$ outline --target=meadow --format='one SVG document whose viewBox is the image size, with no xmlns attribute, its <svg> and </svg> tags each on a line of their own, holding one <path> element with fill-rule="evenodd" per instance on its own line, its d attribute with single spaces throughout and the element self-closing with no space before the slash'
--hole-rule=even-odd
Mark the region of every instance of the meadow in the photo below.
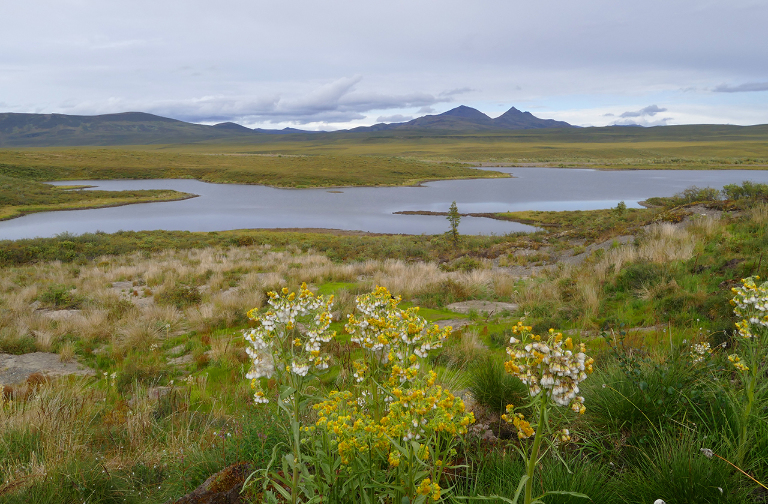
<svg viewBox="0 0 768 504">
<path fill-rule="evenodd" d="M 767 274 L 768 210 L 766 187 L 742 186 L 724 194 L 695 188 L 674 198 L 656 200 L 653 208 L 517 215 L 548 225 L 541 233 L 492 237 L 402 236 L 263 231 L 208 233 L 143 232 L 0 242 L 0 353 L 54 352 L 62 363 L 78 362 L 94 370 L 93 376 L 32 379 L 5 387 L 0 412 L 0 499 L 4 502 L 163 502 L 183 496 L 220 469 L 242 461 L 257 471 L 242 498 L 255 502 L 308 502 L 311 492 L 334 492 L 334 502 L 427 502 L 513 501 L 531 502 L 526 492 L 565 491 L 542 497 L 546 503 L 586 502 L 578 494 L 588 495 L 593 502 L 768 502 L 768 395 L 764 331 L 756 325 L 757 338 L 745 338 L 732 304 L 743 278 Z M 255 361 L 243 331 L 260 330 L 271 303 L 285 302 L 306 283 L 309 295 L 335 295 L 326 328 L 339 334 L 321 345 L 329 369 L 248 379 Z M 322 404 L 373 383 L 372 393 L 392 393 L 390 410 L 402 412 L 402 392 L 439 396 L 443 426 L 423 438 L 400 444 L 384 430 L 365 460 L 344 451 L 351 438 L 322 429 L 330 423 L 351 434 Z M 402 296 L 401 313 L 456 327 L 449 333 L 430 332 L 433 349 L 413 357 L 420 365 L 400 389 L 358 377 L 385 361 L 368 359 L 360 318 L 378 285 L 389 290 L 379 301 L 390 311 L 393 297 Z M 543 407 L 529 398 L 525 377 L 506 349 L 534 333 L 550 345 L 583 343 L 595 370 L 579 384 L 583 415 L 548 403 L 546 421 L 534 421 Z M 459 310 L 453 303 L 471 300 L 510 303 L 495 311 Z M 459 400 L 475 420 L 466 424 L 457 409 Z M 532 448 L 543 441 L 541 459 L 531 464 Z M 289 395 L 281 387 L 284 379 L 299 380 Z M 349 410 L 362 421 L 372 421 L 362 410 Z M 549 330 L 563 331 L 558 344 Z"/>
</svg>

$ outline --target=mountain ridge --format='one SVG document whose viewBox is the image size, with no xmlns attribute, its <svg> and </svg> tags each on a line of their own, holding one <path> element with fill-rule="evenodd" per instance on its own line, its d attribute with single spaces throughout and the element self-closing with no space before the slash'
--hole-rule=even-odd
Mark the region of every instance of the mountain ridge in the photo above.
<svg viewBox="0 0 768 504">
<path fill-rule="evenodd" d="M 381 124 L 331 132 L 307 131 L 293 128 L 275 129 L 253 129 L 231 122 L 208 125 L 196 124 L 141 112 L 129 112 L 91 116 L 49 114 L 0 113 L 0 148 L 144 145 L 168 145 L 217 143 L 234 143 L 243 144 L 271 142 L 268 138 L 302 141 L 312 139 L 325 142 L 344 141 L 352 138 L 379 140 L 398 138 L 452 137 L 466 135 L 489 135 L 493 138 L 511 136 L 518 139 L 533 137 L 544 139 L 557 138 L 566 141 L 630 141 L 641 138 L 697 140 L 716 137 L 727 139 L 740 138 L 761 138 L 768 133 L 768 125 L 739 126 L 717 125 L 691 125 L 651 127 L 575 127 L 563 122 L 540 118 L 512 107 L 505 113 L 493 119 L 472 107 L 460 106 L 441 114 L 423 116 L 403 123 Z"/>
<path fill-rule="evenodd" d="M 249 128 L 233 122 L 224 122 L 213 125 L 202 125 L 142 112 L 124 112 L 91 116 L 79 115 L 53 114 L 0 113 L 0 147 L 143 145 L 198 142 L 224 140 L 242 140 L 258 135 L 314 134 L 319 132 L 303 130 L 294 128 L 274 129 Z M 462 105 L 440 114 L 423 116 L 403 123 L 389 123 L 324 133 L 328 135 L 350 132 L 371 132 L 397 130 L 465 131 L 469 132 L 514 129 L 573 127 L 567 123 L 538 118 L 527 112 L 523 113 L 513 107 L 499 118 L 493 119 L 476 109 Z M 515 116 L 515 120 L 509 120 L 510 114 Z"/>
</svg>

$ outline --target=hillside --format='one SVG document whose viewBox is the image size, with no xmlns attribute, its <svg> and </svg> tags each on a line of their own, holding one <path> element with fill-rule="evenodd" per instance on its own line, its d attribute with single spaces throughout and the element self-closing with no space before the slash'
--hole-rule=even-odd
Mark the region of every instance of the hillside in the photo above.
<svg viewBox="0 0 768 504">
<path fill-rule="evenodd" d="M 0 113 L 0 148 L 5 147 L 92 146 L 185 144 L 207 142 L 231 142 L 240 143 L 259 142 L 259 137 L 281 135 L 306 137 L 312 132 L 291 128 L 279 130 L 257 128 L 253 129 L 231 122 L 226 122 L 210 126 L 191 123 L 140 112 L 86 116 L 56 114 Z M 493 119 L 477 110 L 466 106 L 460 106 L 442 114 L 425 116 L 405 123 L 383 124 L 324 134 L 330 137 L 335 137 L 349 132 L 374 133 L 381 131 L 413 131 L 430 134 L 440 134 L 445 131 L 469 133 L 499 130 L 515 130 L 571 127 L 568 123 L 540 119 L 527 112 L 521 112 L 514 107 L 500 117 Z"/>
</svg>

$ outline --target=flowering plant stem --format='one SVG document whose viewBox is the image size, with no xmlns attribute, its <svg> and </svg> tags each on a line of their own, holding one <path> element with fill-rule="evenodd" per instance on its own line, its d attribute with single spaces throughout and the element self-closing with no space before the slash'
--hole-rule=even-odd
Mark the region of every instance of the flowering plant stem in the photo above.
<svg viewBox="0 0 768 504">
<path fill-rule="evenodd" d="M 540 394 L 539 403 L 539 416 L 533 446 L 527 461 L 527 479 L 525 485 L 525 489 L 524 504 L 531 504 L 532 500 L 533 478 L 535 469 L 540 459 L 539 452 L 542 441 L 545 434 L 544 427 L 546 417 L 547 397 L 545 394 Z"/>
</svg>

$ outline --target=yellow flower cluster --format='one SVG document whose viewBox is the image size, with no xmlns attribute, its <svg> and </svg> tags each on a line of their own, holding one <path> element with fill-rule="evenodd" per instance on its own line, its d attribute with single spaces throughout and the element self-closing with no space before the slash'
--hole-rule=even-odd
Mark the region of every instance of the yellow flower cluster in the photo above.
<svg viewBox="0 0 768 504">
<path fill-rule="evenodd" d="M 578 395 L 579 389 L 578 384 L 592 372 L 594 360 L 585 354 L 585 347 L 582 343 L 575 352 L 571 337 L 563 339 L 563 335 L 551 329 L 545 341 L 540 336 L 533 334 L 531 326 L 524 326 L 521 321 L 512 330 L 519 338 L 514 336 L 510 338 L 511 346 L 506 349 L 511 359 L 504 364 L 507 372 L 517 377 L 528 386 L 530 395 L 534 397 L 543 391 L 557 406 L 569 406 L 574 412 L 584 413 L 584 398 Z"/>
<path fill-rule="evenodd" d="M 420 380 L 414 383 L 414 387 L 408 389 L 394 388 L 391 392 L 393 399 L 389 404 L 389 412 L 382 418 L 381 423 L 388 427 L 390 436 L 404 441 L 417 440 L 428 438 L 437 433 L 446 433 L 451 436 L 466 434 L 468 425 L 474 422 L 474 416 L 472 412 L 466 413 L 463 401 L 448 391 L 435 383 L 436 374 L 432 370 L 425 381 Z"/>
<path fill-rule="evenodd" d="M 510 404 L 506 406 L 507 414 L 501 415 L 503 420 L 514 425 L 517 430 L 517 435 L 519 439 L 526 439 L 534 435 L 535 431 L 529 422 L 525 420 L 525 416 L 521 413 L 514 413 L 514 405 Z"/>
<path fill-rule="evenodd" d="M 375 405 L 369 403 L 373 400 L 371 394 L 364 394 L 357 398 L 349 391 L 331 392 L 326 400 L 313 406 L 318 414 L 317 426 L 332 434 L 343 463 L 347 464 L 356 454 L 365 454 L 372 447 L 388 451 L 391 439 L 423 441 L 443 432 L 451 437 L 466 434 L 468 425 L 474 422 L 474 414 L 465 412 L 463 401 L 435 383 L 436 374 L 430 371 L 426 380 L 417 379 L 411 388 L 395 388 L 389 391 L 388 412 L 377 422 L 372 414 Z M 393 452 L 387 457 L 391 466 L 398 467 L 401 457 Z"/>
<path fill-rule="evenodd" d="M 759 275 L 742 279 L 742 286 L 732 289 L 734 296 L 730 302 L 734 307 L 734 313 L 741 319 L 735 324 L 739 334 L 749 341 L 759 342 L 758 333 L 763 332 L 768 328 L 768 281 L 758 285 L 756 281 L 760 280 Z M 727 357 L 737 370 L 744 372 L 749 371 L 749 367 L 742 362 L 740 357 L 735 353 Z"/>
<path fill-rule="evenodd" d="M 754 328 L 768 328 L 768 282 L 764 282 L 759 285 L 755 282 L 761 278 L 757 276 L 742 279 L 742 286 L 731 289 L 735 295 L 731 302 L 734 307 L 734 313 L 742 319 L 735 324 L 740 335 L 746 338 L 752 338 L 756 336 L 753 331 Z"/>
<path fill-rule="evenodd" d="M 728 356 L 728 360 L 732 363 L 737 370 L 744 372 L 749 370 L 749 367 L 742 363 L 740 357 L 736 354 L 732 354 Z"/>
<path fill-rule="evenodd" d="M 430 351 L 441 347 L 453 328 L 449 327 L 441 329 L 436 325 L 429 325 L 426 320 L 418 315 L 418 306 L 404 310 L 397 308 L 401 298 L 392 296 L 385 287 L 377 286 L 374 291 L 357 297 L 356 302 L 358 314 L 351 314 L 344 329 L 351 335 L 351 341 L 358 344 L 379 362 L 390 365 L 398 380 L 402 383 L 412 380 L 419 374 L 420 365 L 419 360 L 425 358 Z M 354 377 L 359 380 L 359 371 Z"/>
<path fill-rule="evenodd" d="M 276 371 L 280 374 L 287 373 L 296 377 L 305 377 L 312 368 L 319 370 L 327 369 L 329 364 L 329 356 L 322 353 L 322 345 L 332 340 L 336 333 L 328 330 L 331 323 L 331 308 L 334 297 L 315 296 L 303 283 L 299 293 L 291 292 L 286 288 L 282 288 L 282 295 L 275 292 L 268 292 L 270 309 L 260 316 L 256 307 L 248 312 L 248 317 L 259 325 L 243 332 L 248 346 L 246 350 L 252 362 L 252 366 L 246 377 L 250 380 L 254 393 L 254 400 L 258 403 L 269 402 L 259 384 L 259 379 L 263 377 L 271 377 Z"/>
<path fill-rule="evenodd" d="M 439 501 L 441 494 L 441 490 L 440 486 L 436 483 L 432 483 L 431 478 L 424 478 L 421 482 L 417 488 L 417 494 L 427 496 L 431 495 L 432 501 Z"/>
</svg>

